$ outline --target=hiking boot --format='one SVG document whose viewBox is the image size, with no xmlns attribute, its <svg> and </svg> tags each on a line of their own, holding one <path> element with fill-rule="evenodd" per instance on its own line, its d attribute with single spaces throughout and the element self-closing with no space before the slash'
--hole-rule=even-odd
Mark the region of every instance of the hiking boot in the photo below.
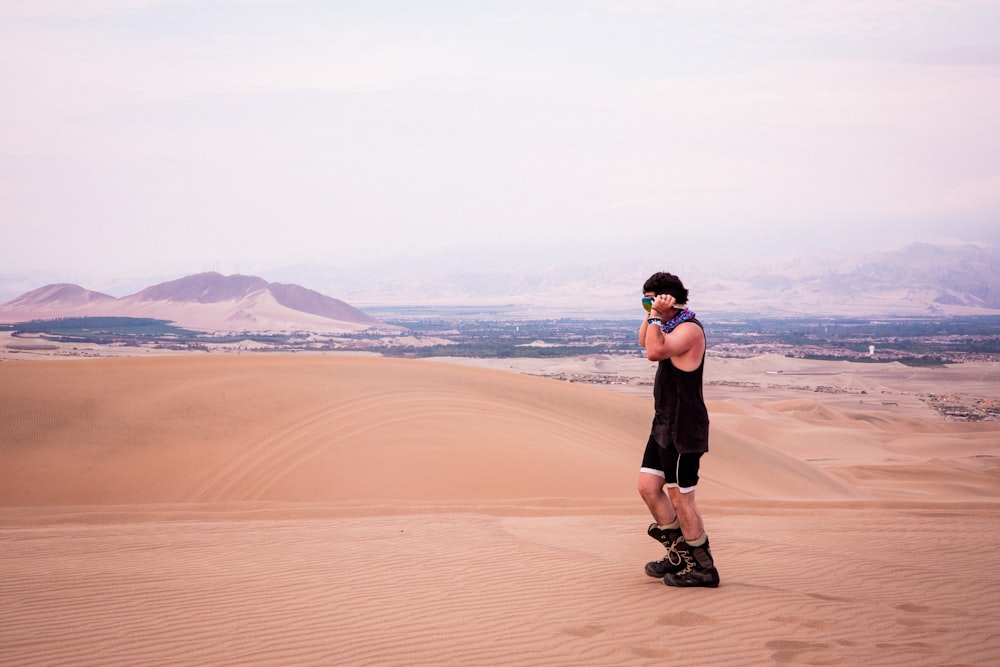
<svg viewBox="0 0 1000 667">
<path fill-rule="evenodd" d="M 706 542 L 699 546 L 693 547 L 683 540 L 677 545 L 677 551 L 683 562 L 683 567 L 666 574 L 663 578 L 665 585 L 677 587 L 715 587 L 719 585 L 720 578 L 711 554 L 707 537 Z"/>
<path fill-rule="evenodd" d="M 665 575 L 678 572 L 684 568 L 684 561 L 677 548 L 677 544 L 684 541 L 680 528 L 663 530 L 654 521 L 647 530 L 649 535 L 664 545 L 667 550 L 667 554 L 662 560 L 646 563 L 644 570 L 648 576 L 662 579 Z"/>
</svg>

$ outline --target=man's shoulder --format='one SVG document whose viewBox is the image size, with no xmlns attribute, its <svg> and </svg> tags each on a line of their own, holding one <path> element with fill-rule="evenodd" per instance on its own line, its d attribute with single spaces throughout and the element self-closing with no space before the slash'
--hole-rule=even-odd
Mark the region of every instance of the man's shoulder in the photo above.
<svg viewBox="0 0 1000 667">
<path fill-rule="evenodd" d="M 702 324 L 695 319 L 691 319 L 677 325 L 673 332 L 684 345 L 684 350 L 682 354 L 690 352 L 693 350 L 702 350 L 706 343 L 706 338 Z"/>
<path fill-rule="evenodd" d="M 704 330 L 703 324 L 697 318 L 691 318 L 676 325 L 673 331 L 676 332 L 682 331 L 691 333 L 700 332 Z"/>
</svg>

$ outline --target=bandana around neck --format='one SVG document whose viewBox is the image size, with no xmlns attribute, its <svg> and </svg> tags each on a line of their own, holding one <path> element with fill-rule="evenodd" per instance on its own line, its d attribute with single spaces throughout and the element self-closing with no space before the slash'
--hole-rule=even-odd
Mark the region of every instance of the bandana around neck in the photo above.
<svg viewBox="0 0 1000 667">
<path fill-rule="evenodd" d="M 680 324 L 691 319 L 695 318 L 695 313 L 686 308 L 669 320 L 662 323 L 661 328 L 664 333 L 670 333 Z"/>
</svg>

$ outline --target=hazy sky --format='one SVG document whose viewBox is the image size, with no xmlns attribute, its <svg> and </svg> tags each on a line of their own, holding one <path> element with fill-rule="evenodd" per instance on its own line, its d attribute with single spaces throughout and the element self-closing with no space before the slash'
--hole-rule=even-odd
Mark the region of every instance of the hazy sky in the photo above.
<svg viewBox="0 0 1000 667">
<path fill-rule="evenodd" d="M 184 275 L 206 269 L 268 276 L 275 267 L 306 264 L 346 267 L 390 259 L 401 269 L 413 258 L 448 256 L 486 265 L 513 248 L 531 261 L 580 263 L 637 254 L 725 257 L 758 252 L 777 241 L 782 252 L 896 246 L 912 240 L 1000 241 L 1000 1 L 748 1 L 566 0 L 417 2 L 272 0 L 0 0 L 0 283 L 42 274 L 94 288 L 126 275 Z"/>
</svg>

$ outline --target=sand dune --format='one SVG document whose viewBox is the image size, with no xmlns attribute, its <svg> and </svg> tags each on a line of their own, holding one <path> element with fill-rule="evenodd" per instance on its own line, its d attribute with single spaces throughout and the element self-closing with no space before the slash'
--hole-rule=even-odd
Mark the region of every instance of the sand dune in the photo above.
<svg viewBox="0 0 1000 667">
<path fill-rule="evenodd" d="M 0 446 L 5 461 L 0 476 L 0 502 L 4 505 L 88 504 L 260 500 L 299 501 L 552 497 L 620 497 L 628 491 L 634 467 L 634 444 L 648 421 L 642 403 L 595 390 L 565 392 L 562 384 L 535 378 L 433 364 L 359 357 L 275 357 L 114 359 L 5 365 L 0 417 L 5 425 Z"/>
<path fill-rule="evenodd" d="M 990 664 L 1000 661 L 1000 567 L 993 556 L 1000 540 L 1000 425 L 949 422 L 922 410 L 771 390 L 709 392 L 713 450 L 705 461 L 699 497 L 724 583 L 718 590 L 675 590 L 644 576 L 641 565 L 663 551 L 644 534 L 648 520 L 633 487 L 650 415 L 649 397 L 458 364 L 342 356 L 275 355 L 232 357 L 197 356 L 0 363 L 0 664 L 497 664 L 501 665 L 736 664 Z M 898 378 L 822 366 L 846 385 L 899 389 Z M 716 364 L 711 372 L 746 378 L 775 370 L 766 360 Z M 580 360 L 589 372 L 618 362 Z"/>
</svg>

